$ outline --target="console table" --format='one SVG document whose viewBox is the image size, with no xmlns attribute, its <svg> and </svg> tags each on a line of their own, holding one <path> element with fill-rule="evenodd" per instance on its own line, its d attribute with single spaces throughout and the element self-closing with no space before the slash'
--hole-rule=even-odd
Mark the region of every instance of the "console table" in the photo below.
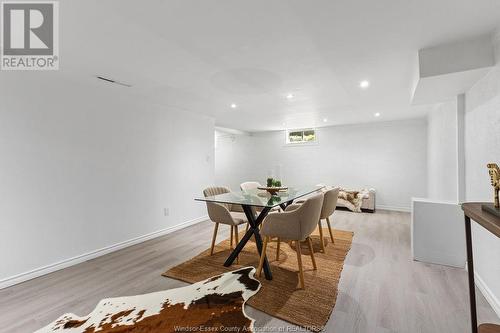
<svg viewBox="0 0 500 333">
<path fill-rule="evenodd" d="M 479 224 L 493 234 L 500 238 L 500 218 L 493 215 L 482 210 L 482 203 L 463 203 L 462 207 L 465 217 L 465 230 L 466 238 L 467 258 L 469 289 L 472 333 L 500 333 L 500 325 L 492 324 L 481 324 L 478 328 L 477 323 L 476 301 L 475 290 L 473 259 L 472 239 L 471 230 L 471 219 Z"/>
</svg>

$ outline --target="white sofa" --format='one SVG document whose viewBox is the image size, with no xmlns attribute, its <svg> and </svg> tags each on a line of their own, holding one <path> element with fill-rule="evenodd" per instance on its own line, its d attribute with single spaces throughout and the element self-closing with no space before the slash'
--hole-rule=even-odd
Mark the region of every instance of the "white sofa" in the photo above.
<svg viewBox="0 0 500 333">
<path fill-rule="evenodd" d="M 362 198 L 361 211 L 363 212 L 374 213 L 376 209 L 376 190 L 372 188 L 370 189 L 366 189 L 365 193 Z M 348 210 L 346 206 L 345 201 L 339 198 L 338 202 L 337 203 L 337 209 L 341 209 Z M 360 190 L 360 195 L 363 190 Z"/>
</svg>

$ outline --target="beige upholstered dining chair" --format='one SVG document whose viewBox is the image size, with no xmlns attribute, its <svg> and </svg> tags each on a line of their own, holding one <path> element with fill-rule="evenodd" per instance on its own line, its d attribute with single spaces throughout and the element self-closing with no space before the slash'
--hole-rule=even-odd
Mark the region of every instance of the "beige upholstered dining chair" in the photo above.
<svg viewBox="0 0 500 333">
<path fill-rule="evenodd" d="M 240 190 L 246 192 L 244 191 L 252 190 L 256 189 L 262 185 L 258 182 L 252 181 L 247 181 L 249 182 L 244 182 L 240 184 Z M 259 211 L 259 209 L 255 210 L 252 206 L 252 211 L 253 211 L 255 215 L 256 211 Z M 246 226 L 246 230 L 247 232 L 249 228 L 249 224 L 247 224 Z"/>
<path fill-rule="evenodd" d="M 334 212 L 336 208 L 340 188 L 336 187 L 336 188 L 329 189 L 324 192 L 324 198 L 320 216 L 318 223 L 320 238 L 321 248 L 324 253 L 325 251 L 325 247 L 323 234 L 322 223 L 322 219 L 326 219 L 327 224 L 332 244 L 334 243 L 334 239 L 330 222 L 330 217 Z"/>
<path fill-rule="evenodd" d="M 299 278 L 301 289 L 305 287 L 301 254 L 301 249 L 300 242 L 307 241 L 314 270 L 317 269 L 312 243 L 310 236 L 312 232 L 316 229 L 318 221 L 320 217 L 323 201 L 323 194 L 319 193 L 309 198 L 302 204 L 293 204 L 287 207 L 285 211 L 281 213 L 270 213 L 264 220 L 261 233 L 264 238 L 262 253 L 256 275 L 260 276 L 266 254 L 267 245 L 272 237 L 278 237 L 277 254 L 279 260 L 279 249 L 281 240 L 295 241 L 295 246 L 299 269 Z"/>
<path fill-rule="evenodd" d="M 254 190 L 261 186 L 262 186 L 259 182 L 251 181 L 247 181 L 249 182 L 244 182 L 240 184 L 240 189 L 243 191 Z M 280 207 L 275 207 L 270 210 L 272 211 L 281 211 Z M 254 210 L 254 214 L 255 212 L 259 212 L 263 209 L 259 207 Z M 249 227 L 248 223 L 245 230 L 248 231 Z M 253 206 L 252 209 L 254 209 Z"/>
<path fill-rule="evenodd" d="M 230 245 L 233 249 L 233 239 L 235 240 L 234 244 L 237 245 L 239 241 L 238 238 L 238 225 L 248 222 L 247 221 L 245 214 L 240 211 L 239 207 L 232 207 L 237 205 L 211 202 L 206 202 L 209 218 L 215 223 L 211 246 L 210 255 L 213 255 L 219 224 L 225 224 L 231 227 Z M 204 190 L 203 193 L 205 197 L 228 193 L 231 191 L 226 187 L 209 187 Z"/>
</svg>

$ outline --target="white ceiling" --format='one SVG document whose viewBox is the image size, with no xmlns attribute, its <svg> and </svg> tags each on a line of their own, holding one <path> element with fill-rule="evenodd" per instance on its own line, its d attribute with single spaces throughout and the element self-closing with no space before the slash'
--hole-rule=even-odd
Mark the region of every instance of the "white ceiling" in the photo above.
<svg viewBox="0 0 500 333">
<path fill-rule="evenodd" d="M 500 21 L 500 0 L 316 0 L 312 1 L 202 0 L 148 1 L 60 0 L 60 23 L 61 73 L 52 75 L 63 75 L 108 89 L 121 89 L 123 94 L 134 95 L 164 107 L 195 112 L 215 117 L 217 125 L 249 131 L 273 130 L 285 127 L 303 127 L 411 118 L 421 115 L 421 108 L 410 107 L 412 85 L 418 49 L 494 31 Z M 131 84 L 132 88 L 110 86 L 95 79 L 94 75 L 103 75 Z M 371 86 L 365 90 L 358 88 L 359 80 L 371 81 Z M 295 97 L 290 101 L 284 97 L 291 92 Z M 231 103 L 239 105 L 236 109 L 229 108 Z M 382 113 L 378 119 L 372 115 L 377 112 Z"/>
</svg>

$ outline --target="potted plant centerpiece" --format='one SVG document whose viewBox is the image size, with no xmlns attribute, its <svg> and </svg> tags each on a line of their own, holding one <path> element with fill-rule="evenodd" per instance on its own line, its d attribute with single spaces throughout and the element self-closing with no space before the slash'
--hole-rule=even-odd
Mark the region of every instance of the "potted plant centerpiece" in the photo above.
<svg viewBox="0 0 500 333">
<path fill-rule="evenodd" d="M 271 178 L 270 176 L 269 178 L 267 178 L 266 186 L 265 187 L 263 186 L 257 188 L 263 190 L 264 190 L 271 194 L 272 195 L 276 195 L 279 191 L 288 189 L 287 188 L 287 187 L 282 186 L 282 184 L 281 180 Z"/>
</svg>

